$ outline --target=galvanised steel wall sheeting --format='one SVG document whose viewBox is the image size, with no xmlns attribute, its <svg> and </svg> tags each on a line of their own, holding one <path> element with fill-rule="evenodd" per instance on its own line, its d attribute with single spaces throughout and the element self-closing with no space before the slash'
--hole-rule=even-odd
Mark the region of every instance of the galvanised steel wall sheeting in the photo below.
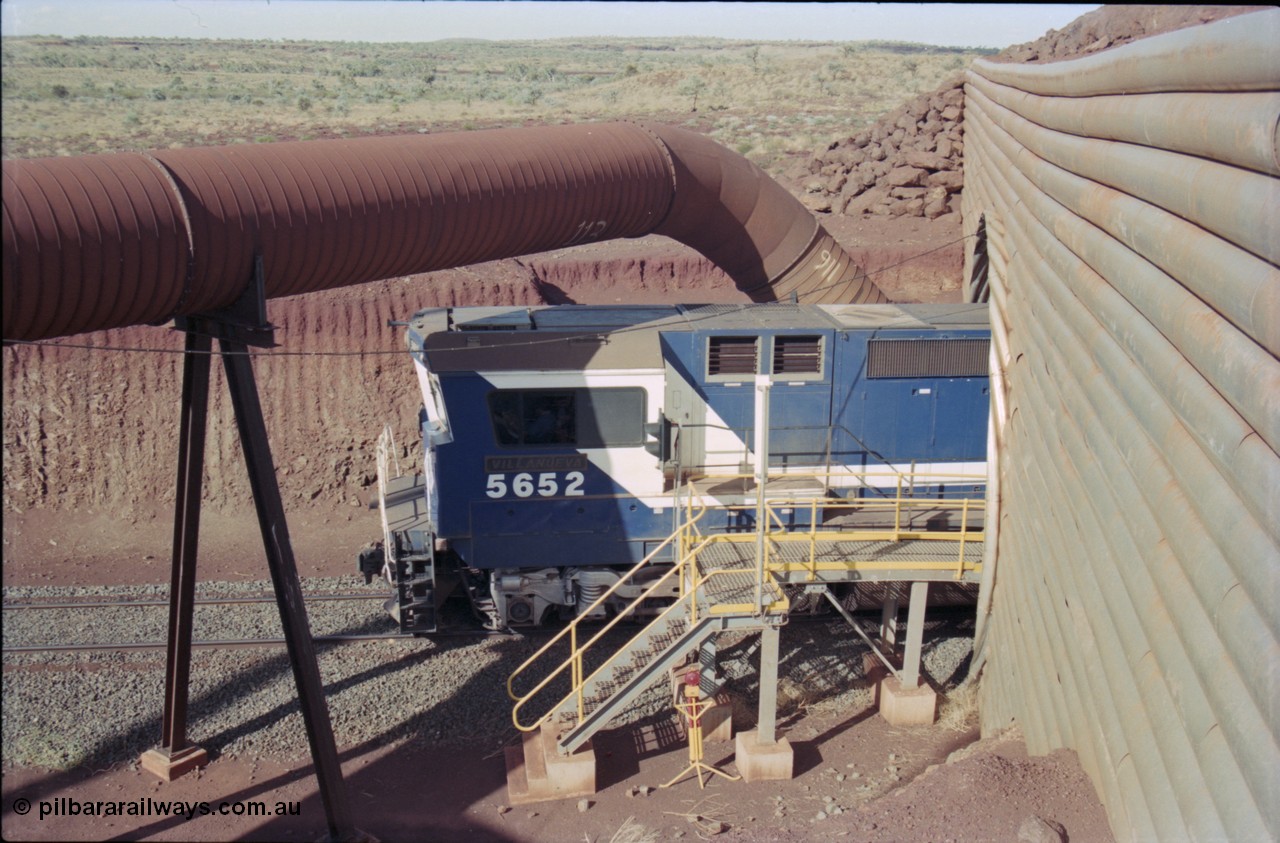
<svg viewBox="0 0 1280 843">
<path fill-rule="evenodd" d="M 168 319 L 230 305 L 249 284 L 256 257 L 262 257 L 267 297 L 291 295 L 559 248 L 595 240 L 663 233 L 708 256 L 756 301 L 770 301 L 796 294 L 804 302 L 885 302 L 886 298 L 798 200 L 745 158 L 696 133 L 670 127 L 607 123 L 423 135 L 184 149 L 3 163 L 3 338 L 30 340 Z"/>
<path fill-rule="evenodd" d="M 1097 786 L 1119 839 L 1280 840 L 1280 437 L 1280 185 L 1277 149 L 1280 95 L 1280 11 L 1264 11 L 1147 40 L 1075 61 L 1033 67 L 976 62 L 967 83 L 965 233 L 985 232 L 993 337 L 993 434 L 1000 500 L 994 564 L 980 596 L 981 710 L 984 731 L 1018 721 L 1033 752 L 1072 747 Z M 976 266 L 971 242 L 965 267 Z"/>
</svg>

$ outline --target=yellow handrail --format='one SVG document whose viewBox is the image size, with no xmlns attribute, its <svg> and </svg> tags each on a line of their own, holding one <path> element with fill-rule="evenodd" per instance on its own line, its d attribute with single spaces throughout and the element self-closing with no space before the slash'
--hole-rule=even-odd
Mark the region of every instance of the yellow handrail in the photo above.
<svg viewBox="0 0 1280 843">
<path fill-rule="evenodd" d="M 571 636 L 572 651 L 569 657 L 548 675 L 543 681 L 520 697 L 513 695 L 510 678 L 508 684 L 508 693 L 515 702 L 512 711 L 513 724 L 519 731 L 533 731 L 555 714 L 570 698 L 574 698 L 580 723 L 585 716 L 585 687 L 610 664 L 607 660 L 588 676 L 582 676 L 582 658 L 584 653 L 611 628 L 629 612 L 625 612 L 618 615 L 580 648 L 576 647 L 576 636 Z M 571 691 L 553 704 L 545 714 L 532 724 L 527 725 L 520 723 L 519 714 L 523 706 L 556 677 L 563 673 L 566 667 L 571 667 Z M 698 623 L 699 615 L 697 596 L 699 588 L 716 576 L 745 573 L 749 569 L 711 570 L 695 580 L 685 596 L 670 605 L 651 621 L 646 629 L 664 621 L 669 614 L 688 601 L 691 628 Z M 673 568 L 631 604 L 633 607 L 640 604 L 650 593 L 677 571 L 682 575 L 686 566 L 696 570 L 696 555 L 707 545 L 714 541 L 715 537 L 705 537 L 689 555 L 679 560 Z M 771 580 L 769 584 L 778 598 L 770 606 L 770 610 L 785 612 L 788 604 L 785 593 L 777 583 Z M 527 666 L 538 654 L 534 655 L 517 672 Z M 752 608 L 744 604 L 743 609 Z"/>
<path fill-rule="evenodd" d="M 586 677 L 582 676 L 582 662 L 584 653 L 637 606 L 654 593 L 675 574 L 683 577 L 684 568 L 689 565 L 708 538 L 694 548 L 693 552 L 680 559 L 669 571 L 656 581 L 631 603 L 627 610 L 618 614 L 606 624 L 589 640 L 579 648 L 576 638 L 577 623 L 585 617 L 577 618 L 563 631 L 516 669 L 508 679 L 507 687 L 508 695 L 515 703 L 512 712 L 514 726 L 522 731 L 532 731 L 544 720 L 556 712 L 571 696 L 576 696 L 579 717 L 584 716 L 583 705 L 583 692 L 586 682 L 596 674 Z M 522 695 L 516 695 L 513 688 L 515 678 L 548 650 L 551 645 L 563 637 L 566 633 L 570 635 L 571 652 L 568 658 L 548 674 L 542 681 Z M 545 715 L 533 724 L 526 726 L 519 721 L 520 709 L 551 682 L 565 671 L 566 667 L 571 668 L 571 689 L 569 694 L 555 703 Z M 663 611 L 650 625 L 665 617 L 672 609 L 684 602 L 683 597 Z"/>
<path fill-rule="evenodd" d="M 586 608 L 572 622 L 514 670 L 507 680 L 507 693 L 514 703 L 512 714 L 514 725 L 523 732 L 535 729 L 575 697 L 579 723 L 585 715 L 585 687 L 611 662 L 612 656 L 589 676 L 585 676 L 584 655 L 610 630 L 677 576 L 679 599 L 661 612 L 650 624 L 650 628 L 687 602 L 691 624 L 697 625 L 701 611 L 697 591 L 714 576 L 755 572 L 744 569 L 716 570 L 700 575 L 696 557 L 711 542 L 755 541 L 755 532 L 703 535 L 699 525 L 711 509 L 706 492 L 700 493 L 694 480 L 685 483 L 684 521 L 663 541 Z M 985 484 L 984 475 L 915 472 L 896 473 L 897 487 L 895 498 L 780 497 L 764 501 L 766 516 L 758 526 L 773 547 L 775 541 L 809 541 L 808 564 L 801 563 L 811 582 L 831 564 L 817 562 L 817 543 L 823 535 L 884 539 L 897 542 L 905 539 L 959 542 L 959 555 L 955 567 L 957 579 L 965 574 L 965 542 L 979 539 L 984 533 L 969 531 L 968 516 L 971 509 L 983 510 L 985 501 L 974 499 L 902 497 L 903 482 L 909 478 L 913 494 L 917 474 L 934 483 L 956 479 Z M 674 544 L 677 562 L 580 646 L 577 626 L 652 563 L 660 552 Z M 893 512 L 893 527 L 846 532 L 817 530 L 817 507 L 827 510 L 851 509 L 861 512 Z M 533 724 L 526 726 L 519 721 L 522 707 L 568 669 L 572 689 Z M 960 531 L 918 531 L 902 528 L 904 510 L 960 510 Z M 535 686 L 522 695 L 514 693 L 515 681 L 565 637 L 569 638 L 570 655 Z M 793 510 L 808 506 L 811 522 L 807 531 L 788 531 L 779 511 L 783 507 Z M 790 563 L 774 562 L 765 578 L 778 597 L 766 611 L 776 611 L 788 601 L 773 572 L 790 569 Z M 700 478 L 703 484 L 719 484 L 753 475 L 720 475 Z M 846 472 L 846 476 L 884 481 L 889 477 L 871 472 Z M 754 509 L 756 505 L 718 503 L 714 508 L 723 511 Z M 921 561 L 907 564 L 914 569 L 936 569 L 941 564 Z M 877 569 L 902 563 L 859 562 L 859 567 Z M 784 474 L 777 479 L 794 480 L 818 475 Z M 828 484 L 838 473 L 819 475 Z M 718 608 L 737 610 L 737 604 Z M 677 516 L 683 506 L 676 501 Z M 768 487 L 759 494 L 768 495 Z"/>
<path fill-rule="evenodd" d="M 576 639 L 576 627 L 619 589 L 643 569 L 650 565 L 658 554 L 674 541 L 681 537 L 694 524 L 707 514 L 705 505 L 701 512 L 670 535 L 605 591 L 562 630 L 512 672 L 508 679 L 507 686 L 508 695 L 513 700 L 521 699 L 514 694 L 512 688 L 515 678 L 567 635 Z M 671 572 L 667 573 L 632 604 L 637 606 L 641 599 L 648 596 L 658 585 L 668 579 Z M 606 628 L 610 627 L 628 613 L 621 613 Z M 681 554 L 682 558 L 688 554 Z"/>
</svg>

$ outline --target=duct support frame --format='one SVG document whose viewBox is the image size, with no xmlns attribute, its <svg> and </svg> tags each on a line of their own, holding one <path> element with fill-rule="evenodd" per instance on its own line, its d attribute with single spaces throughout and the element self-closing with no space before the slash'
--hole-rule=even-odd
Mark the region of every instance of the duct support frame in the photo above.
<svg viewBox="0 0 1280 843">
<path fill-rule="evenodd" d="M 143 767 L 171 781 L 203 763 L 205 750 L 187 743 L 186 729 L 203 467 L 213 338 L 218 341 L 262 537 L 327 823 L 327 841 L 371 839 L 354 827 L 323 688 L 261 406 L 248 348 L 274 346 L 274 327 L 266 321 L 264 277 L 261 256 L 254 261 L 254 278 L 237 302 L 225 309 L 177 319 L 175 327 L 186 332 L 166 670 L 161 747 L 143 753 Z"/>
</svg>

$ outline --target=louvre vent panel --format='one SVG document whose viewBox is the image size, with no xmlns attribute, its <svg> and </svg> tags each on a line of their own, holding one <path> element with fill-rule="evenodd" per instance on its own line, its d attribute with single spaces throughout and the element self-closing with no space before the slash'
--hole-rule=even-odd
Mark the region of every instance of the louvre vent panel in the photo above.
<svg viewBox="0 0 1280 843">
<path fill-rule="evenodd" d="M 757 339 L 752 337 L 712 337 L 709 342 L 708 365 L 708 375 L 756 374 L 757 369 Z"/>
<path fill-rule="evenodd" d="M 983 377 L 989 375 L 989 339 L 969 339 L 927 340 L 870 340 L 868 351 L 867 378 L 941 377 Z"/>
<path fill-rule="evenodd" d="M 808 336 L 786 337 L 780 336 L 775 339 L 773 361 L 773 374 L 820 374 L 822 366 L 822 339 L 818 336 Z"/>
</svg>

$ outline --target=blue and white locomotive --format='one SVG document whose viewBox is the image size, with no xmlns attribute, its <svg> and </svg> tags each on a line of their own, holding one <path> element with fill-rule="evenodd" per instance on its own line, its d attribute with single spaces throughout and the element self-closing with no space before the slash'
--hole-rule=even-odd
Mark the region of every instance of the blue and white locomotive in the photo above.
<svg viewBox="0 0 1280 843">
<path fill-rule="evenodd" d="M 860 482 L 824 491 L 838 497 L 879 495 L 904 473 L 986 474 L 989 330 L 985 305 L 807 305 L 780 303 L 733 305 L 486 307 L 427 309 L 413 316 L 406 335 L 422 392 L 423 472 L 380 482 L 384 541 L 360 556 L 365 574 L 383 573 L 397 590 L 388 607 L 406 632 L 432 631 L 443 596 L 460 587 L 489 628 L 531 625 L 584 608 L 672 533 L 676 507 L 691 478 L 721 505 L 741 504 L 754 494 L 748 479 L 758 407 L 755 384 L 767 383 L 768 475 L 813 476 L 835 467 L 860 474 Z M 752 529 L 750 511 L 729 508 L 700 527 L 713 530 Z M 945 482 L 927 491 L 945 497 Z"/>
</svg>

